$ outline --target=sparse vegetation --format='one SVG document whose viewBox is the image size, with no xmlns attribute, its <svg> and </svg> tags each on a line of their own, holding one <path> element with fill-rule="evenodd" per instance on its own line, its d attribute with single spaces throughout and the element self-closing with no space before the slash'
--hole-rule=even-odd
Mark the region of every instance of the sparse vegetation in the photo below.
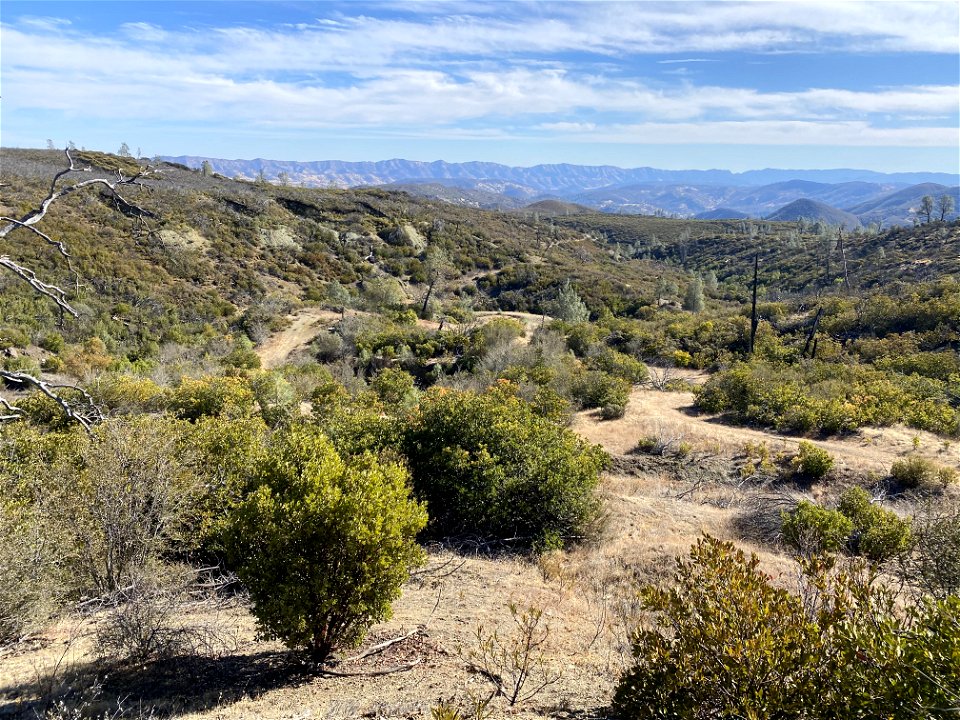
<svg viewBox="0 0 960 720">
<path fill-rule="evenodd" d="M 186 700 L 169 713 L 210 711 L 235 701 L 290 692 L 307 672 L 383 675 L 420 665 L 406 687 L 437 680 L 437 717 L 490 717 L 510 705 L 567 703 L 569 684 L 595 707 L 606 704 L 622 670 L 616 708 L 626 717 L 768 716 L 907 717 L 924 703 L 945 702 L 956 655 L 957 529 L 954 438 L 960 430 L 960 294 L 951 221 L 846 237 L 850 290 L 838 262 L 825 280 L 821 254 L 835 227 L 607 215 L 485 212 L 379 189 L 334 190 L 231 181 L 214 172 L 168 165 L 136 195 L 141 216 L 97 193 L 67 197 L 43 219 L 45 231 L 68 244 L 80 285 L 45 245 L 0 236 L 0 254 L 15 253 L 64 288 L 79 317 L 62 323 L 54 306 L 15 282 L 0 282 L 0 360 L 8 378 L 0 393 L 0 552 L 0 627 L 0 665 L 57 653 L 57 623 L 69 616 L 85 628 L 74 644 L 81 660 L 0 683 L 0 703 L 44 685 L 44 704 L 22 701 L 25 712 L 100 715 L 142 700 L 144 712 L 174 687 Z M 58 161 L 42 151 L 4 151 L 5 204 L 11 212 L 36 206 Z M 736 536 L 765 544 L 761 565 L 717 541 L 702 540 L 673 580 L 635 594 L 703 526 L 731 538 L 730 516 L 747 508 L 759 526 Z M 220 658 L 192 621 L 212 616 L 197 570 L 238 574 L 221 599 L 246 643 Z M 51 379 L 61 400 L 97 409 L 85 428 L 48 394 L 10 379 L 20 371 Z M 759 237 L 764 241 L 753 353 L 748 288 Z M 130 170 L 133 158 L 86 153 L 93 174 Z M 93 683 L 110 701 L 94 705 L 67 689 Z M 792 555 L 803 557 L 805 595 L 794 595 Z M 758 428 L 834 438 L 798 442 Z M 887 590 L 891 575 L 911 594 L 902 601 Z M 626 663 L 628 636 L 640 622 L 633 661 Z M 516 589 L 535 600 L 503 608 Z M 355 662 L 337 651 L 364 642 Z M 822 687 L 825 709 L 806 704 Z M 296 661 L 301 650 L 321 664 Z"/>
</svg>

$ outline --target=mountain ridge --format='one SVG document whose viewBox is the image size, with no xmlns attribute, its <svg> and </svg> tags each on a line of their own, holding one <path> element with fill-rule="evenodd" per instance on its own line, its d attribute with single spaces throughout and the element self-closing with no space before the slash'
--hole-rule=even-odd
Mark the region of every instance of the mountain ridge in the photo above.
<svg viewBox="0 0 960 720">
<path fill-rule="evenodd" d="M 557 180 L 555 175 L 560 174 L 567 178 L 589 178 L 589 185 L 579 184 L 581 191 L 615 185 L 665 182 L 753 186 L 793 180 L 836 183 L 857 181 L 876 182 L 881 180 L 908 185 L 929 182 L 952 185 L 960 183 L 960 173 L 912 172 L 883 173 L 876 171 L 847 168 L 804 170 L 767 168 L 740 172 L 718 169 L 665 170 L 646 166 L 626 168 L 610 165 L 581 165 L 569 163 L 540 164 L 531 166 L 512 166 L 498 163 L 479 161 L 452 163 L 444 161 L 414 161 L 397 158 L 381 161 L 284 161 L 261 158 L 249 160 L 182 155 L 178 156 L 161 156 L 162 160 L 199 168 L 205 160 L 209 162 L 215 172 L 232 176 L 238 173 L 249 179 L 255 178 L 258 172 L 309 172 L 317 178 L 344 176 L 363 178 L 362 184 L 375 185 L 417 179 L 441 179 L 508 180 L 522 184 L 531 184 L 543 192 L 569 184 Z"/>
</svg>

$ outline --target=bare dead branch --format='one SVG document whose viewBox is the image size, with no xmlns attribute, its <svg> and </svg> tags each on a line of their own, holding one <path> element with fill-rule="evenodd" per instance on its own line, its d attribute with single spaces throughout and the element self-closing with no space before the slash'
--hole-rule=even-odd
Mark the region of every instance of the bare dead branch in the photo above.
<svg viewBox="0 0 960 720">
<path fill-rule="evenodd" d="M 369 648 L 365 651 L 354 656 L 338 661 L 338 663 L 347 663 L 357 661 L 382 652 L 392 646 L 408 639 L 423 630 L 424 626 L 419 626 L 412 631 L 401 636 L 396 637 L 380 643 Z"/>
<path fill-rule="evenodd" d="M 127 177 L 118 168 L 116 180 L 112 182 L 103 178 L 94 178 L 60 186 L 60 181 L 74 171 L 92 172 L 90 168 L 77 168 L 69 148 L 64 151 L 68 166 L 55 174 L 46 197 L 33 209 L 20 218 L 0 216 L 0 240 L 18 228 L 29 231 L 49 245 L 65 260 L 79 290 L 79 276 L 72 263 L 72 257 L 66 244 L 53 238 L 35 227 L 45 216 L 55 201 L 88 187 L 100 186 L 109 191 L 118 209 L 127 214 L 134 214 L 142 223 L 144 217 L 154 217 L 151 213 L 123 198 L 118 189 L 125 186 L 143 187 L 142 180 L 153 171 L 141 169 L 135 176 Z M 77 422 L 89 432 L 93 423 L 102 420 L 102 414 L 90 395 L 79 386 L 49 383 L 27 373 L 0 370 L 0 378 L 9 382 L 34 387 L 58 404 L 68 418 Z M 0 255 L 0 266 L 26 283 L 38 294 L 51 300 L 61 312 L 78 319 L 79 313 L 69 302 L 67 291 L 57 285 L 41 280 L 34 270 L 17 262 L 8 255 Z M 6 413 L 0 416 L 0 421 L 19 419 L 23 416 L 23 411 L 3 401 Z M 76 401 L 66 398 L 57 390 L 70 389 L 79 394 L 80 400 Z"/>
<path fill-rule="evenodd" d="M 22 419 L 23 415 L 23 409 L 13 405 L 4 398 L 0 397 L 0 406 L 1 404 L 7 414 L 0 415 L 0 422 Z"/>
<path fill-rule="evenodd" d="M 336 677 L 371 677 L 392 674 L 409 671 L 421 663 L 423 659 L 418 659 L 411 663 L 394 667 L 377 670 L 363 671 L 336 671 L 326 668 L 319 669 L 319 673 Z"/>
<path fill-rule="evenodd" d="M 59 286 L 44 282 L 37 277 L 34 271 L 15 262 L 6 255 L 1 255 L 0 260 L 0 267 L 5 268 L 26 282 L 38 293 L 49 298 L 57 305 L 60 310 L 69 314 L 75 318 L 79 318 L 79 312 L 67 301 L 67 293 Z"/>
<path fill-rule="evenodd" d="M 83 428 L 89 432 L 93 424 L 103 419 L 102 413 L 90 395 L 77 385 L 48 383 L 27 373 L 0 370 L 0 378 L 9 382 L 34 387 L 58 404 L 68 418 L 79 423 Z M 66 389 L 76 391 L 82 398 L 81 402 L 72 402 L 56 391 Z"/>
<path fill-rule="evenodd" d="M 43 219 L 53 202 L 87 187 L 99 185 L 108 189 L 112 195 L 126 206 L 135 210 L 142 215 L 153 216 L 151 213 L 128 201 L 121 196 L 117 188 L 121 186 L 130 186 L 143 187 L 142 179 L 150 176 L 153 172 L 145 169 L 131 177 L 126 177 L 118 170 L 118 178 L 114 183 L 102 178 L 94 178 L 77 182 L 58 189 L 57 184 L 61 178 L 69 173 L 77 170 L 70 152 L 66 149 L 65 154 L 68 161 L 68 167 L 55 175 L 48 194 L 40 203 L 37 208 L 29 212 L 17 221 L 12 221 L 0 228 L 0 238 L 4 237 L 18 227 L 29 227 L 35 225 Z"/>
</svg>

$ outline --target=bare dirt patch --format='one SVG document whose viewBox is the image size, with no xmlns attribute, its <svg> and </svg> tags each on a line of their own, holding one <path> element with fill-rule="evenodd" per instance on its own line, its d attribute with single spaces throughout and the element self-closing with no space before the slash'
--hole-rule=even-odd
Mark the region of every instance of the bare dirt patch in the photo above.
<svg viewBox="0 0 960 720">
<path fill-rule="evenodd" d="M 724 422 L 718 417 L 698 413 L 694 405 L 694 394 L 686 392 L 663 392 L 645 388 L 633 390 L 624 418 L 599 422 L 594 410 L 578 413 L 574 419 L 573 430 L 592 442 L 600 444 L 611 453 L 621 455 L 630 452 L 641 438 L 658 435 L 681 437 L 695 448 L 714 453 L 737 451 L 747 444 L 765 443 L 772 453 L 794 453 L 802 437 L 784 435 L 766 430 L 736 426 Z M 894 461 L 909 453 L 917 453 L 931 458 L 942 464 L 960 467 L 960 447 L 933 434 L 899 426 L 887 428 L 865 428 L 844 437 L 816 438 L 814 442 L 834 455 L 839 468 L 885 475 Z"/>
</svg>

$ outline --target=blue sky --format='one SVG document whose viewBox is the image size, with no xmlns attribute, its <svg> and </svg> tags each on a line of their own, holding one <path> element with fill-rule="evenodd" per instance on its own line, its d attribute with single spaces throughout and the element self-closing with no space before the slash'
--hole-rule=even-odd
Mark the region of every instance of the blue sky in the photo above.
<svg viewBox="0 0 960 720">
<path fill-rule="evenodd" d="M 123 141 L 146 154 L 301 160 L 484 160 L 516 165 L 546 163 L 727 169 L 859 167 L 884 171 L 960 171 L 960 2 L 945 2 L 507 2 L 197 2 L 4 0 L 1 22 L 2 144 L 25 147 L 67 143 L 114 152 Z"/>
</svg>

